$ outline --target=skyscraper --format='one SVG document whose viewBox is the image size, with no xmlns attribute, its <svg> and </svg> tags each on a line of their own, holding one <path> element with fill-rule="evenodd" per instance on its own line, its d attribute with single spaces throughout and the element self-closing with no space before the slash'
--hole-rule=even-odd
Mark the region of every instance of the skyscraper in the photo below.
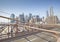
<svg viewBox="0 0 60 42">
<path fill-rule="evenodd" d="M 53 16 L 54 15 L 53 8 L 54 7 L 50 7 L 50 16 Z"/>
<path fill-rule="evenodd" d="M 26 24 L 28 21 L 28 16 L 26 14 L 25 19 Z"/>
<path fill-rule="evenodd" d="M 32 16 L 31 12 L 30 14 L 29 12 L 29 20 L 31 20 Z"/>
<path fill-rule="evenodd" d="M 46 13 L 47 15 L 45 16 L 49 17 L 49 14 L 47 10 Z"/>
<path fill-rule="evenodd" d="M 40 21 L 39 15 L 36 15 L 37 22 L 41 22 Z"/>
<path fill-rule="evenodd" d="M 46 23 L 51 24 L 57 24 L 59 20 L 57 16 L 54 15 L 53 7 L 51 7 L 50 10 L 50 16 L 46 18 Z"/>
<path fill-rule="evenodd" d="M 20 16 L 19 14 L 20 22 L 23 23 L 25 22 L 24 14 L 23 12 Z"/>
<path fill-rule="evenodd" d="M 13 19 L 15 18 L 15 14 L 11 14 L 10 18 L 11 17 Z M 11 23 L 14 23 L 15 21 L 15 20 L 11 20 Z"/>
</svg>

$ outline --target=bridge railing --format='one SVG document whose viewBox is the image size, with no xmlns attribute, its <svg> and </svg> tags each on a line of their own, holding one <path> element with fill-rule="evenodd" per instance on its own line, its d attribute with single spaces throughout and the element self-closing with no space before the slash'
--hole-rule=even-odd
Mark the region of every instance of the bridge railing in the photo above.
<svg viewBox="0 0 60 42">
<path fill-rule="evenodd" d="M 16 31 L 14 32 L 17 33 L 19 32 L 18 25 L 20 24 L 17 22 L 21 22 L 19 20 L 6 17 L 2 16 L 0 16 L 2 18 L 8 19 L 11 20 L 15 20 L 16 22 L 16 24 L 15 25 L 9 24 L 7 24 L 8 30 L 7 28 L 8 32 L 7 34 L 3 34 L 3 35 L 8 35 L 8 39 L 10 36 L 9 36 L 10 34 L 12 39 L 14 33 L 13 32 L 14 28 L 13 30 L 14 27 Z M 58 38 L 58 34 L 60 34 L 60 32 L 49 30 L 38 28 L 34 27 L 36 26 L 34 24 L 33 27 L 29 26 L 30 25 L 26 26 L 28 25 L 23 25 L 22 27 L 28 30 L 29 32 L 31 28 L 32 32 L 33 30 L 37 31 L 35 30 L 39 31 L 43 31 L 46 32 L 53 33 L 56 38 Z M 46 25 L 50 27 L 50 25 L 54 27 L 55 26 L 60 26 L 60 25 L 54 25 L 48 24 Z M 9 30 L 10 27 L 11 29 L 11 33 L 9 33 L 10 28 Z M 5 23 L 4 25 L 6 25 Z M 43 25 L 42 26 L 43 28 Z M 21 33 L 21 32 L 20 31 L 20 33 Z M 2 34 L 1 34 L 1 35 L 2 35 Z"/>
</svg>

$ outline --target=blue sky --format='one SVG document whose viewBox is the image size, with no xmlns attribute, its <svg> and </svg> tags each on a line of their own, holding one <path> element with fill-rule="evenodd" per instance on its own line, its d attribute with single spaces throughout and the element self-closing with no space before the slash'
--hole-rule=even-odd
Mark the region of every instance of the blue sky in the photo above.
<svg viewBox="0 0 60 42">
<path fill-rule="evenodd" d="M 34 15 L 39 15 L 41 17 L 46 16 L 46 11 L 48 10 L 49 12 L 49 9 L 52 5 L 54 10 L 54 15 L 57 15 L 59 18 L 60 14 L 60 7 L 59 3 L 60 5 L 60 0 L 0 0 L 0 11 L 3 11 L 8 13 L 10 14 L 7 14 L 0 12 L 0 15 L 7 16 L 11 16 L 9 15 L 13 13 L 17 16 L 20 14 L 24 13 L 25 15 L 29 15 L 27 14 L 32 13 Z"/>
</svg>

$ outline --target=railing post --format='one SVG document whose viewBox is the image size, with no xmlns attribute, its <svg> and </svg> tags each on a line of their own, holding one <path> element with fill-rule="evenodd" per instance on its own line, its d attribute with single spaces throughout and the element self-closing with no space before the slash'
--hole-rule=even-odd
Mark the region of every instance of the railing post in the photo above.
<svg viewBox="0 0 60 42">
<path fill-rule="evenodd" d="M 11 26 L 11 37 L 13 37 L 13 26 Z"/>
<path fill-rule="evenodd" d="M 8 39 L 10 34 L 9 33 L 9 25 L 8 28 Z"/>
</svg>

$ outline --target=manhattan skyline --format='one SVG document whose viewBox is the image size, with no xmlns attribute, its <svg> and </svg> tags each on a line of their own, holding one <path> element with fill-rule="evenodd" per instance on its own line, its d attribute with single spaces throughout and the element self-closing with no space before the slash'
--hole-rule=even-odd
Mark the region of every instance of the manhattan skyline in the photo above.
<svg viewBox="0 0 60 42">
<path fill-rule="evenodd" d="M 18 15 L 24 13 L 24 15 L 29 15 L 29 13 L 32 13 L 32 15 L 39 15 L 40 17 L 44 17 L 42 16 L 46 17 L 46 11 L 48 10 L 49 11 L 51 6 L 52 6 L 54 11 L 54 15 L 57 15 L 60 19 L 59 15 L 60 17 L 60 8 L 58 7 L 60 7 L 59 3 L 60 5 L 60 0 L 0 0 L 0 11 L 7 12 L 5 13 L 0 12 L 0 15 L 6 16 L 10 16 L 13 12 L 16 16 L 20 16 Z M 5 14 L 8 13 L 10 14 Z"/>
</svg>

